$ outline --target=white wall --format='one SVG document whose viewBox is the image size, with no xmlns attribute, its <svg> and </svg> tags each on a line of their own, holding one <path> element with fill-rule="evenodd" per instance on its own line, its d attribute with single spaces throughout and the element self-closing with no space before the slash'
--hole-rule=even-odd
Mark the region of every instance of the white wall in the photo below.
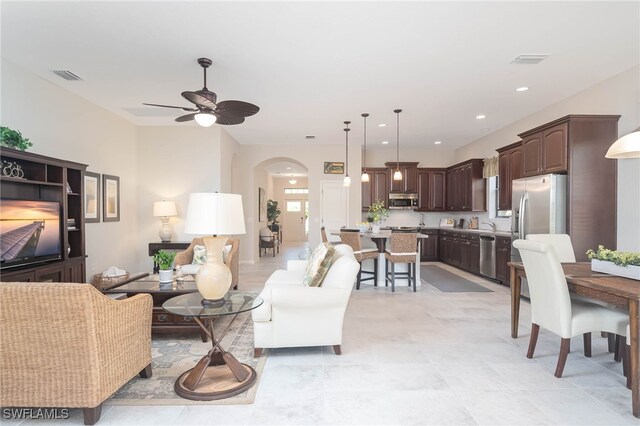
<svg viewBox="0 0 640 426">
<path fill-rule="evenodd" d="M 159 218 L 153 217 L 153 202 L 164 200 L 173 200 L 177 203 L 178 216 L 171 218 L 170 224 L 173 230 L 172 241 L 189 241 L 196 236 L 184 233 L 184 221 L 186 216 L 189 194 L 193 192 L 213 192 L 222 190 L 222 177 L 225 176 L 226 184 L 230 189 L 231 181 L 231 159 L 229 155 L 230 149 L 226 149 L 227 155 L 225 169 L 226 173 L 222 173 L 221 161 L 222 130 L 218 127 L 203 128 L 195 124 L 191 125 L 174 127 L 138 127 L 137 140 L 140 154 L 138 164 L 139 182 L 137 203 L 139 208 L 138 221 L 138 243 L 137 252 L 140 260 L 139 270 L 150 271 L 153 263 L 148 255 L 148 243 L 160 241 L 158 234 L 161 224 Z"/>
<path fill-rule="evenodd" d="M 117 175 L 120 179 L 121 207 L 119 222 L 86 223 L 87 279 L 113 265 L 132 271 L 138 271 L 137 248 L 141 243 L 138 237 L 137 217 L 138 213 L 137 191 L 138 185 L 138 151 L 136 141 L 136 129 L 133 124 L 58 86 L 38 77 L 19 66 L 3 59 L 1 63 L 1 83 L 2 125 L 18 130 L 33 142 L 31 152 L 90 165 L 87 170 L 103 174 Z"/>
<path fill-rule="evenodd" d="M 456 151 L 456 160 L 460 161 L 470 158 L 482 158 L 496 156 L 495 149 L 518 141 L 517 134 L 569 114 L 610 114 L 621 115 L 618 128 L 620 136 L 627 134 L 640 126 L 640 67 L 635 67 L 629 70 L 597 84 L 566 99 L 473 142 Z M 617 245 L 619 250 L 640 251 L 640 159 L 618 160 L 617 235 Z"/>
</svg>

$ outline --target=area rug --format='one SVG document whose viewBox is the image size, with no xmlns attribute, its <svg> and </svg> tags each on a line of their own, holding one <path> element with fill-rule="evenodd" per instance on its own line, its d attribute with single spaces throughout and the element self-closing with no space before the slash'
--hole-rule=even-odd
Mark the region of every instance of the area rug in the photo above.
<svg viewBox="0 0 640 426">
<path fill-rule="evenodd" d="M 448 271 L 436 265 L 425 265 L 421 267 L 421 280 L 425 281 L 443 292 L 493 292 L 491 290 Z"/>
<path fill-rule="evenodd" d="M 250 311 L 238 315 L 231 325 L 222 341 L 221 346 L 231 353 L 241 362 L 253 367 L 258 375 L 255 384 L 245 392 L 229 398 L 211 401 L 194 401 L 182 398 L 175 393 L 174 388 L 175 381 L 182 373 L 191 368 L 212 348 L 211 342 L 202 342 L 198 333 L 182 334 L 154 334 L 152 340 L 152 366 L 153 374 L 151 378 L 145 379 L 136 376 L 106 401 L 104 405 L 231 405 L 250 404 L 254 402 L 257 391 L 267 357 L 265 353 L 259 358 L 254 358 L 253 324 Z M 221 316 L 214 322 L 214 333 L 221 333 L 227 326 L 232 318 L 228 316 Z"/>
</svg>

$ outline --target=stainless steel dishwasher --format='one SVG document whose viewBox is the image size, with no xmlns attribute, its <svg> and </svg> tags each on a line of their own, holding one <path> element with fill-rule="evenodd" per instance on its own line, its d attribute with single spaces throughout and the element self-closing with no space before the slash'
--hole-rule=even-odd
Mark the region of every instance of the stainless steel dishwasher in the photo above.
<svg viewBox="0 0 640 426">
<path fill-rule="evenodd" d="M 496 256 L 495 237 L 488 235 L 480 235 L 480 274 L 487 277 L 494 279 L 496 278 L 496 262 L 495 260 Z"/>
</svg>

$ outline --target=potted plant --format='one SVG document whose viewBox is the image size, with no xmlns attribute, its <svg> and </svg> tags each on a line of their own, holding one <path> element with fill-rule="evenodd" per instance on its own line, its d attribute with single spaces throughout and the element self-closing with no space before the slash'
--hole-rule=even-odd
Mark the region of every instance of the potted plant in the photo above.
<svg viewBox="0 0 640 426">
<path fill-rule="evenodd" d="M 372 223 L 372 232 L 376 233 L 380 232 L 380 222 L 384 220 L 389 217 L 389 212 L 384 206 L 384 201 L 377 200 L 369 206 L 367 220 Z"/>
<path fill-rule="evenodd" d="M 33 145 L 27 138 L 24 138 L 20 132 L 6 127 L 0 127 L 0 146 L 16 149 L 24 151 Z"/>
<path fill-rule="evenodd" d="M 281 211 L 278 207 L 278 202 L 270 199 L 267 202 L 267 218 L 268 226 L 273 233 L 279 231 L 278 217 L 281 215 Z"/>
<path fill-rule="evenodd" d="M 154 262 L 159 266 L 159 283 L 168 283 L 173 281 L 173 264 L 175 256 L 175 252 L 170 252 L 163 250 L 159 250 L 153 257 Z"/>
<path fill-rule="evenodd" d="M 586 253 L 591 262 L 593 271 L 606 273 L 633 279 L 640 280 L 640 253 L 615 251 L 607 249 L 603 246 L 599 244 L 597 253 L 590 249 Z"/>
</svg>

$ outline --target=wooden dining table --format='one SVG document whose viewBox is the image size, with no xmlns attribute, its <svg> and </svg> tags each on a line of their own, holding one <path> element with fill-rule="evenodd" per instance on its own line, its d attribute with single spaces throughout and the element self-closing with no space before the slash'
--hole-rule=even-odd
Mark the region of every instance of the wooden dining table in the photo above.
<svg viewBox="0 0 640 426">
<path fill-rule="evenodd" d="M 629 313 L 630 333 L 630 361 L 632 409 L 634 417 L 640 417 L 640 364 L 639 329 L 640 281 L 601 273 L 593 272 L 590 263 L 584 262 L 577 263 L 562 263 L 569 291 L 574 294 L 591 298 L 612 305 Z M 509 262 L 510 272 L 511 302 L 511 338 L 518 338 L 518 331 L 519 315 L 522 279 L 527 277 L 524 266 L 521 262 Z"/>
</svg>

